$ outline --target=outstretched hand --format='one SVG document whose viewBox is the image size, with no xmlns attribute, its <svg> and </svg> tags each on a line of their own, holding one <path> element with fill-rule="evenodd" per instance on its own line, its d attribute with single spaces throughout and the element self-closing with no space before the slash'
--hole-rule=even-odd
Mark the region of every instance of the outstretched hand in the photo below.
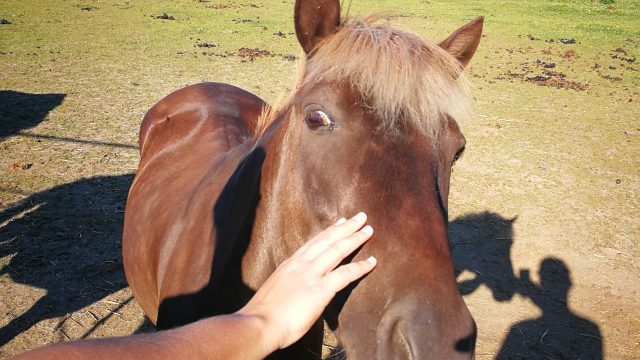
<svg viewBox="0 0 640 360">
<path fill-rule="evenodd" d="M 368 240 L 374 232 L 370 225 L 364 226 L 367 218 L 364 213 L 360 213 L 348 220 L 343 218 L 311 239 L 275 270 L 245 307 L 238 311 L 239 315 L 255 316 L 261 319 L 269 330 L 266 340 L 272 351 L 289 346 L 302 337 L 311 327 L 320 316 L 335 294 L 352 282 L 370 272 L 376 266 L 376 259 L 372 257 L 362 261 L 354 262 L 337 267 L 345 258 Z"/>
</svg>

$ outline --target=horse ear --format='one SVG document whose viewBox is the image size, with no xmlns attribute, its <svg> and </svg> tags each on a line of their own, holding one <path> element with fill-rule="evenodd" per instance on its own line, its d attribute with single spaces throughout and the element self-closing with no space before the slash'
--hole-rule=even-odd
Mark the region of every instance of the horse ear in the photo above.
<svg viewBox="0 0 640 360">
<path fill-rule="evenodd" d="M 297 0 L 295 5 L 294 20 L 296 33 L 298 40 L 306 54 L 309 54 L 320 41 L 335 31 L 339 25 L 340 21 L 340 5 L 339 0 Z"/>
<path fill-rule="evenodd" d="M 452 33 L 452 34 L 438 45 L 453 56 L 465 67 L 469 62 L 473 56 L 477 48 L 480 41 L 483 25 L 484 17 L 480 16 Z"/>
</svg>

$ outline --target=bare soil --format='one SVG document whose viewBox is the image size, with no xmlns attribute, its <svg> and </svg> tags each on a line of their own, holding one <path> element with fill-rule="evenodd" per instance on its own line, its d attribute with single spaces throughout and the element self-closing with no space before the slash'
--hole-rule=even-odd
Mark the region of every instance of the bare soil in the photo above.
<svg viewBox="0 0 640 360">
<path fill-rule="evenodd" d="M 450 241 L 459 287 L 478 325 L 477 359 L 640 359 L 640 263 L 640 90 L 636 57 L 640 52 L 640 34 L 620 28 L 637 12 L 630 1 L 619 0 L 602 10 L 596 2 L 551 4 L 548 15 L 572 31 L 552 26 L 523 26 L 552 19 L 520 8 L 536 2 L 472 2 L 391 2 L 412 13 L 396 20 L 431 38 L 440 39 L 474 15 L 487 15 L 484 39 L 467 71 L 476 100 L 476 115 L 460 124 L 468 142 L 464 157 L 455 165 L 450 198 Z M 272 102 L 292 88 L 296 56 L 279 54 L 299 54 L 290 19 L 291 3 L 182 2 L 179 6 L 161 6 L 153 2 L 100 2 L 90 10 L 63 2 L 48 1 L 37 7 L 10 0 L 0 14 L 3 41 L 0 45 L 0 223 L 0 358 L 6 358 L 37 346 L 76 339 L 126 335 L 153 330 L 132 297 L 123 274 L 121 256 L 122 219 L 127 193 L 137 165 L 137 130 L 142 116 L 154 103 L 175 89 L 201 81 L 225 81 L 245 88 Z M 561 13 L 568 6 L 585 6 L 610 23 L 571 20 L 574 12 Z M 336 341 L 328 334 L 325 355 L 342 358 Z M 282 19 L 265 21 L 265 7 Z M 172 22 L 153 18 L 160 14 L 178 19 Z"/>
</svg>

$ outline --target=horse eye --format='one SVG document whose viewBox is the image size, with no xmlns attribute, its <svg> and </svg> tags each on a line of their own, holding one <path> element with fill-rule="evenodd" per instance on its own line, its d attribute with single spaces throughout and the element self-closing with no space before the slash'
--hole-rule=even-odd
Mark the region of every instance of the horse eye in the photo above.
<svg viewBox="0 0 640 360">
<path fill-rule="evenodd" d="M 453 165 L 457 162 L 459 158 L 463 155 L 465 149 L 464 147 L 461 149 L 455 154 L 452 164 Z"/>
<path fill-rule="evenodd" d="M 335 124 L 328 116 L 328 115 L 321 111 L 317 110 L 318 111 L 314 111 L 306 113 L 304 120 L 309 128 L 313 130 L 324 128 L 331 130 L 335 129 Z"/>
</svg>

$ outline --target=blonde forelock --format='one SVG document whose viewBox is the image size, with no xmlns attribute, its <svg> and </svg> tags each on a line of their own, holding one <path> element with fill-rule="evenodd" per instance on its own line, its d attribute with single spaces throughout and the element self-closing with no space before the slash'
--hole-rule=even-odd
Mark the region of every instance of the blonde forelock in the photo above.
<svg viewBox="0 0 640 360">
<path fill-rule="evenodd" d="M 297 89 L 319 83 L 348 83 L 361 99 L 362 105 L 369 109 L 379 120 L 382 128 L 392 130 L 410 127 L 418 129 L 430 137 L 437 138 L 446 121 L 447 115 L 459 120 L 469 115 L 471 102 L 466 81 L 462 73 L 462 67 L 460 63 L 439 46 L 423 39 L 419 36 L 408 31 L 378 21 L 379 17 L 372 17 L 362 20 L 348 20 L 332 35 L 323 40 L 313 51 L 303 65 L 297 85 Z M 268 119 L 264 118 L 260 120 L 264 127 Z"/>
</svg>

